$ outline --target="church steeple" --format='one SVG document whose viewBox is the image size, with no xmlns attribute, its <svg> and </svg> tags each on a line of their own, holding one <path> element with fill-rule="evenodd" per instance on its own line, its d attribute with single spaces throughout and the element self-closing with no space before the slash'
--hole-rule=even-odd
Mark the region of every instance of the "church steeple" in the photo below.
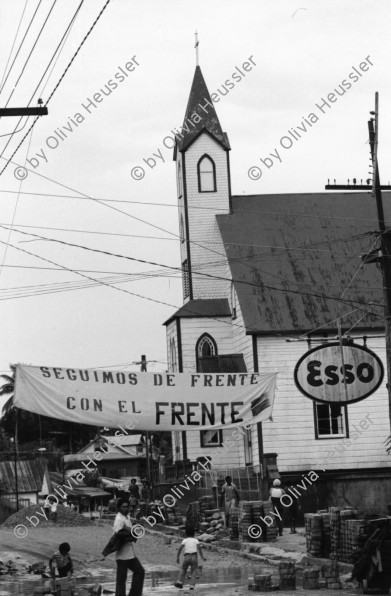
<svg viewBox="0 0 391 596">
<path fill-rule="evenodd" d="M 202 73 L 200 68 L 197 64 L 195 72 L 188 102 L 185 114 L 184 122 L 179 135 L 176 136 L 177 143 L 174 158 L 175 160 L 177 151 L 185 151 L 204 129 L 219 143 L 226 149 L 230 150 L 229 140 L 227 134 L 223 132 Z"/>
<path fill-rule="evenodd" d="M 197 299 L 226 298 L 230 290 L 230 275 L 227 261 L 224 257 L 216 259 L 216 253 L 223 256 L 225 252 L 215 215 L 231 212 L 231 195 L 229 157 L 230 147 L 227 135 L 223 132 L 199 65 L 197 64 L 188 101 L 183 125 L 179 131 L 175 131 L 176 140 L 174 158 L 176 162 L 180 237 L 180 251 L 182 268 L 183 296 L 185 302 Z M 207 268 L 209 276 L 202 275 Z M 216 100 L 217 94 L 212 93 Z"/>
</svg>

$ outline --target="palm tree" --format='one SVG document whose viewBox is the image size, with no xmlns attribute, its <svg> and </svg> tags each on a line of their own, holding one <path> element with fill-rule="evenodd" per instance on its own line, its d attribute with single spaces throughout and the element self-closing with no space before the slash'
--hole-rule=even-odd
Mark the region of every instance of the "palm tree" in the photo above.
<svg viewBox="0 0 391 596">
<path fill-rule="evenodd" d="M 0 375 L 0 379 L 2 379 L 3 383 L 0 387 L 0 397 L 9 396 L 9 398 L 3 406 L 2 411 L 2 415 L 6 415 L 12 410 L 13 406 L 13 402 L 15 382 L 16 365 L 10 364 L 11 374 L 4 374 Z"/>
</svg>

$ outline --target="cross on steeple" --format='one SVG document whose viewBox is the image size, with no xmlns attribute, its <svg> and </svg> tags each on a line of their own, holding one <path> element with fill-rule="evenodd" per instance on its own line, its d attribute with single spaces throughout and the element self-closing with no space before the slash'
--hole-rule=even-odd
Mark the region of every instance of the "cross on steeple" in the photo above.
<svg viewBox="0 0 391 596">
<path fill-rule="evenodd" d="M 198 32 L 196 30 L 195 35 L 195 46 L 194 46 L 196 50 L 196 66 L 200 65 L 199 64 L 199 52 L 198 48 L 199 44 L 198 36 Z"/>
</svg>

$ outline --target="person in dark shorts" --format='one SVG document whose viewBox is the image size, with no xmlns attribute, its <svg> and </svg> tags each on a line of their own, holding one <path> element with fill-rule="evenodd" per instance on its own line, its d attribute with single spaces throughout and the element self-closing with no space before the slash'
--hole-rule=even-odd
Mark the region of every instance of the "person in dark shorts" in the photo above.
<svg viewBox="0 0 391 596">
<path fill-rule="evenodd" d="M 52 556 L 49 561 L 49 568 L 52 576 L 55 577 L 55 570 L 53 567 L 53 562 L 57 568 L 59 577 L 66 577 L 73 573 L 73 563 L 70 554 L 70 547 L 69 543 L 65 542 L 59 545 L 59 549 Z"/>
<path fill-rule="evenodd" d="M 143 591 L 144 578 L 145 572 L 144 568 L 135 554 L 133 541 L 124 541 L 116 551 L 117 574 L 116 575 L 116 589 L 115 596 L 126 596 L 126 583 L 128 570 L 132 570 L 133 574 L 131 587 L 129 592 L 129 596 L 141 596 Z M 114 522 L 114 533 L 126 530 L 131 533 L 132 523 L 129 514 L 129 502 L 125 499 L 119 499 L 117 504 L 118 512 Z"/>
</svg>

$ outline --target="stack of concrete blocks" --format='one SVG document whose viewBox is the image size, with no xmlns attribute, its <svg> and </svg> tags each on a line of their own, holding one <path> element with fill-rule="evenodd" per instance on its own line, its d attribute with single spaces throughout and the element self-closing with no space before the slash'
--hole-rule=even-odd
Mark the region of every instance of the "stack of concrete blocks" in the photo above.
<svg viewBox="0 0 391 596">
<path fill-rule="evenodd" d="M 351 549 L 348 530 L 349 528 L 348 522 L 356 517 L 357 512 L 352 509 L 348 509 L 340 511 L 340 545 L 338 553 L 338 561 L 348 561 L 351 554 Z"/>
<path fill-rule="evenodd" d="M 304 517 L 305 521 L 306 537 L 307 553 L 315 557 L 322 557 L 322 515 L 316 514 L 305 514 Z"/>
<path fill-rule="evenodd" d="M 205 521 L 206 513 L 206 511 L 211 510 L 216 508 L 216 504 L 214 498 L 211 496 L 204 496 L 199 499 L 200 508 L 200 512 L 202 521 Z"/>
<path fill-rule="evenodd" d="M 249 501 L 241 501 L 239 505 L 239 534 L 240 540 L 246 542 L 250 541 L 250 539 L 248 531 L 253 522 L 252 511 L 252 503 Z"/>
<path fill-rule="evenodd" d="M 266 534 L 266 540 L 269 542 L 276 540 L 278 533 L 278 527 L 276 521 L 276 516 L 271 514 L 275 512 L 274 507 L 270 501 L 263 501 L 263 517 L 269 516 L 273 521 L 272 525 L 263 525 L 264 529 L 264 533 Z M 257 523 L 259 522 L 254 522 Z"/>
<path fill-rule="evenodd" d="M 319 589 L 320 585 L 319 582 L 319 576 L 320 572 L 317 567 L 305 567 L 303 570 L 303 590 L 305 591 Z"/>
<path fill-rule="evenodd" d="M 239 539 L 239 529 L 240 511 L 239 507 L 235 507 L 231 509 L 230 528 L 229 526 L 230 534 L 230 539 L 236 541 L 240 540 Z"/>
<path fill-rule="evenodd" d="M 252 519 L 252 523 L 262 527 L 262 530 L 264 530 L 262 526 L 261 519 L 263 515 L 263 501 L 252 501 L 251 504 Z M 263 531 L 258 537 L 249 537 L 246 539 L 255 542 L 263 542 L 266 538 Z"/>
<path fill-rule="evenodd" d="M 55 592 L 56 596 L 73 596 L 73 591 L 75 587 L 75 583 L 72 579 L 68 577 L 63 577 L 65 578 L 56 578 L 55 581 Z"/>
<path fill-rule="evenodd" d="M 182 515 L 180 509 L 178 505 L 174 505 L 173 507 L 167 508 L 166 513 L 166 518 L 165 523 L 168 525 L 178 526 L 182 524 Z"/>
<path fill-rule="evenodd" d="M 362 549 L 362 545 L 359 541 L 359 537 L 367 534 L 368 530 L 368 525 L 366 521 L 362 519 L 352 519 L 346 521 L 347 544 L 348 548 L 348 559 L 343 562 L 354 563 L 360 553 Z"/>
<path fill-rule="evenodd" d="M 279 564 L 280 590 L 296 590 L 296 570 L 294 561 L 285 560 L 281 560 Z"/>
<path fill-rule="evenodd" d="M 342 589 L 342 584 L 340 580 L 340 574 L 338 562 L 332 559 L 329 564 L 322 566 L 322 573 L 323 577 L 325 580 L 325 587 L 331 589 Z"/>
<path fill-rule="evenodd" d="M 190 527 L 195 529 L 196 531 L 200 531 L 201 516 L 200 503 L 197 501 L 191 502 L 188 506 L 186 514 L 186 527 Z"/>
<path fill-rule="evenodd" d="M 331 544 L 330 559 L 334 560 L 338 560 L 338 556 L 340 547 L 341 518 L 340 513 L 341 509 L 337 507 L 330 507 L 330 520 L 331 540 Z"/>
<path fill-rule="evenodd" d="M 199 526 L 199 530 L 202 534 L 198 537 L 203 541 L 210 541 L 215 540 L 219 537 L 219 533 L 224 529 L 224 521 L 219 509 L 215 507 L 215 502 L 213 497 L 205 496 L 207 497 L 201 497 L 199 501 L 199 517 L 200 521 Z M 188 520 L 186 520 L 186 525 L 188 524 Z"/>
<path fill-rule="evenodd" d="M 331 548 L 331 535 L 330 516 L 327 511 L 318 511 L 317 513 L 321 515 L 322 521 L 322 549 L 321 556 L 327 558 L 330 556 Z"/>
<path fill-rule="evenodd" d="M 248 589 L 251 589 L 256 592 L 268 592 L 272 590 L 272 574 L 255 574 L 254 576 L 253 587 Z"/>
</svg>

